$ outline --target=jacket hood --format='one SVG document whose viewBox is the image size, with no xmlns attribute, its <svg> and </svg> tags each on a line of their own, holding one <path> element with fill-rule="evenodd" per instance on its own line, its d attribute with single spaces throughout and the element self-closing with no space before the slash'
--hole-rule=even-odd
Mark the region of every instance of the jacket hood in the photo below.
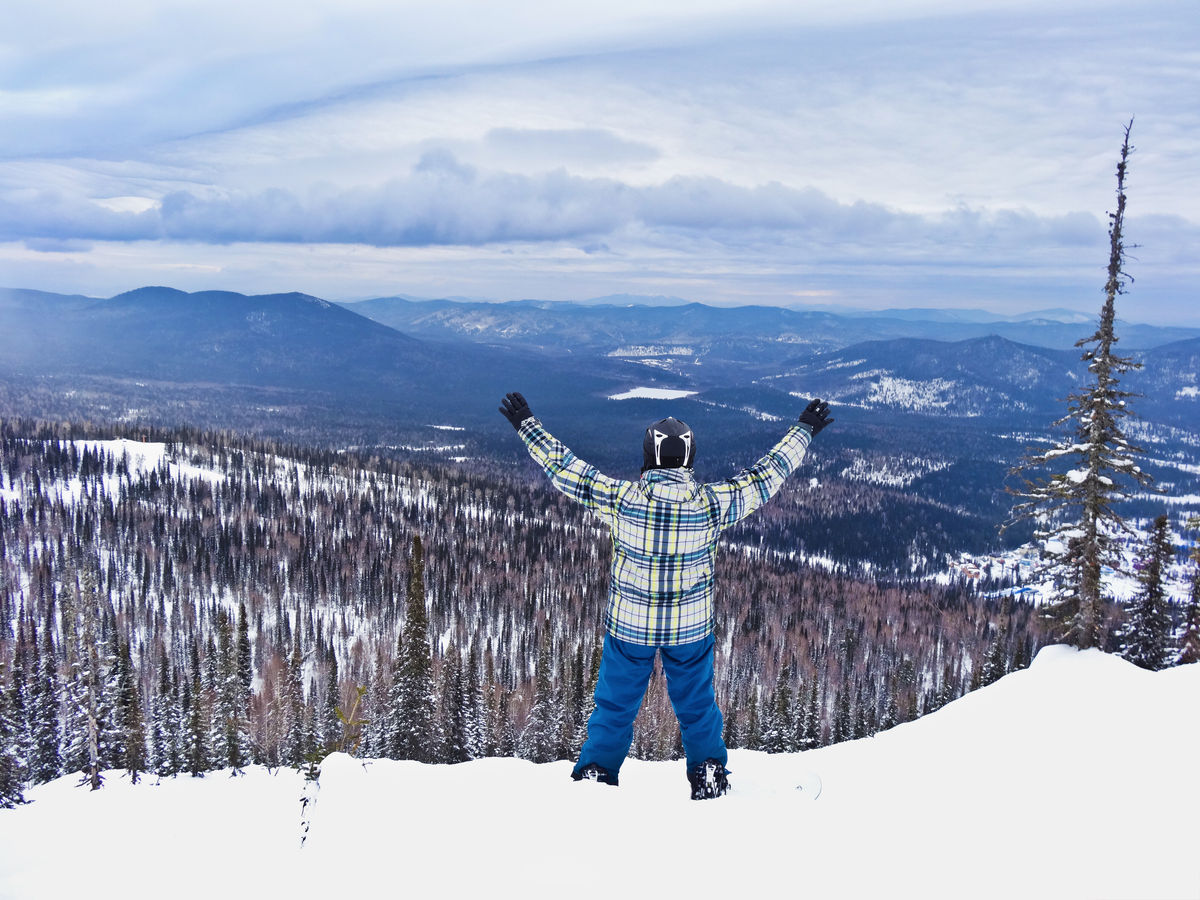
<svg viewBox="0 0 1200 900">
<path fill-rule="evenodd" d="M 647 470 L 640 478 L 641 487 L 652 499 L 662 502 L 685 502 L 695 498 L 700 488 L 690 468 L 659 468 Z"/>
</svg>

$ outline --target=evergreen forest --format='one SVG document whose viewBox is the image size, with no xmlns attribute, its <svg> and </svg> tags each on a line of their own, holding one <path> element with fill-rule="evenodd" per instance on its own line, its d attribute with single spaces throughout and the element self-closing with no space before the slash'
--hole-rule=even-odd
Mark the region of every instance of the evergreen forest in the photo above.
<svg viewBox="0 0 1200 900">
<path fill-rule="evenodd" d="M 98 786 L 103 770 L 193 776 L 250 765 L 300 766 L 334 749 L 365 756 L 452 762 L 493 755 L 518 755 L 538 762 L 572 757 L 583 739 L 599 657 L 610 545 L 602 525 L 529 473 L 422 464 L 289 447 L 227 434 L 6 421 L 0 429 L 0 679 L 6 764 L 27 785 L 78 772 Z M 772 539 L 731 531 L 718 556 L 716 684 L 730 746 L 783 752 L 861 737 L 919 716 L 1029 661 L 1043 639 L 1031 605 L 989 599 L 977 588 L 880 577 L 787 551 L 778 516 L 814 487 L 796 477 L 762 516 Z M 682 750 L 661 673 L 656 671 L 636 724 L 634 757 L 674 759 Z"/>
</svg>

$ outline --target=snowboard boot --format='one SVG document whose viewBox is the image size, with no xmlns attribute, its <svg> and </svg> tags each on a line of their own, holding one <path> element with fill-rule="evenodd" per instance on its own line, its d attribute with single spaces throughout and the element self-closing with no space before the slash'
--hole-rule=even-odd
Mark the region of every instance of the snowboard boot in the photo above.
<svg viewBox="0 0 1200 900">
<path fill-rule="evenodd" d="M 572 772 L 571 777 L 576 781 L 587 780 L 615 786 L 619 785 L 617 776 L 611 773 L 605 768 L 593 763 L 591 763 Z"/>
<path fill-rule="evenodd" d="M 730 785 L 727 777 L 729 773 L 725 766 L 716 760 L 710 758 L 703 763 L 695 766 L 688 771 L 688 778 L 691 785 L 691 799 L 696 800 L 708 799 L 721 796 L 730 790 Z"/>
</svg>

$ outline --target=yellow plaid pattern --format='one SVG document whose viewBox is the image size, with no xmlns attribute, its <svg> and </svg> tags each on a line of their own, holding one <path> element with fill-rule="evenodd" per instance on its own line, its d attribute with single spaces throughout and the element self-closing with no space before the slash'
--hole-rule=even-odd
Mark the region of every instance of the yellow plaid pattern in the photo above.
<svg viewBox="0 0 1200 900">
<path fill-rule="evenodd" d="M 714 566 L 719 534 L 769 500 L 801 462 L 813 435 L 807 425 L 794 425 L 776 445 L 754 465 L 725 481 L 700 484 L 689 469 L 649 469 L 637 482 L 606 477 L 551 435 L 536 418 L 528 418 L 517 429 L 533 459 L 545 470 L 555 487 L 599 516 L 610 528 L 613 544 L 610 586 L 605 625 L 610 633 L 621 640 L 651 646 L 678 645 L 705 638 L 713 629 Z"/>
</svg>

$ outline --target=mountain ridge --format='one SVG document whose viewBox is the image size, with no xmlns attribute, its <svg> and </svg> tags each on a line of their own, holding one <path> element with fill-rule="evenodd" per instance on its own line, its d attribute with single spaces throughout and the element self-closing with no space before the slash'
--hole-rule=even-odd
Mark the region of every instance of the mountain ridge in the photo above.
<svg viewBox="0 0 1200 900">
<path fill-rule="evenodd" d="M 1088 318 L 1079 314 L 1066 323 L 1057 318 L 939 315 L 940 311 L 900 310 L 839 312 L 823 309 L 758 306 L 718 307 L 690 301 L 672 305 L 607 305 L 566 301 L 515 301 L 411 300 L 389 297 L 344 304 L 364 315 L 416 336 L 455 337 L 547 347 L 566 341 L 609 353 L 624 344 L 638 344 L 669 339 L 675 334 L 684 340 L 718 343 L 734 338 L 760 337 L 759 348 L 783 341 L 833 348 L 872 339 L 892 337 L 922 337 L 945 340 L 961 340 L 993 333 L 1036 345 L 1066 349 L 1082 336 Z M 1121 323 L 1128 347 L 1150 348 L 1176 340 L 1200 336 L 1200 328 Z"/>
</svg>

